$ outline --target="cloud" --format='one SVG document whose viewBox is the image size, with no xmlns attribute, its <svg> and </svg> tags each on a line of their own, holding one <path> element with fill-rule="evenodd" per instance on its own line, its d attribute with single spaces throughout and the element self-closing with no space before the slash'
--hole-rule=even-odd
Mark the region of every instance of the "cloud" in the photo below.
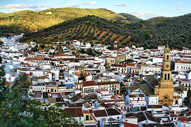
<svg viewBox="0 0 191 127">
<path fill-rule="evenodd" d="M 142 12 L 134 12 L 136 13 L 131 13 L 134 15 L 142 19 L 146 20 L 152 18 L 161 16 L 162 15 L 152 14 L 154 13 Z"/>
<path fill-rule="evenodd" d="M 55 2 L 55 4 L 64 4 L 61 2 Z"/>
<path fill-rule="evenodd" d="M 94 2 L 84 2 L 83 4 L 89 5 L 93 5 L 96 4 L 96 1 L 92 1 Z"/>
<path fill-rule="evenodd" d="M 122 3 L 117 3 L 119 4 L 115 4 L 115 6 L 128 6 L 126 4 Z"/>
<path fill-rule="evenodd" d="M 181 5 L 183 3 L 176 3 L 176 5 Z"/>
<path fill-rule="evenodd" d="M 184 8 L 179 8 L 179 10 L 184 10 Z"/>
<path fill-rule="evenodd" d="M 29 10 L 38 11 L 51 8 L 50 6 L 43 6 L 31 5 L 25 6 L 27 5 L 17 4 L 7 4 L 9 5 L 0 6 L 0 9 L 5 11 L 8 12 L 12 12 L 24 10 Z"/>
<path fill-rule="evenodd" d="M 78 7 L 80 6 L 76 3 L 69 3 L 71 4 L 67 4 L 66 7 Z"/>
</svg>

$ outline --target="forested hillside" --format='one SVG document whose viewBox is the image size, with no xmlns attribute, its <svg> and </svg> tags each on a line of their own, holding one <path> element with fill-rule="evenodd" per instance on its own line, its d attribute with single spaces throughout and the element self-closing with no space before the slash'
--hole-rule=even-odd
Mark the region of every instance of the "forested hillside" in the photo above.
<svg viewBox="0 0 191 127">
<path fill-rule="evenodd" d="M 181 48 L 185 46 L 191 48 L 191 21 L 191 14 L 187 14 L 182 16 L 169 18 L 162 17 L 154 18 L 149 20 L 143 21 L 141 21 L 135 24 L 131 24 L 132 29 L 133 31 L 132 32 L 136 35 L 139 40 L 139 44 L 140 43 L 144 46 L 152 48 L 157 46 L 168 42 L 171 47 L 176 48 Z M 137 34 L 135 33 L 139 32 L 139 34 Z"/>
<path fill-rule="evenodd" d="M 111 44 L 116 39 L 118 40 L 120 48 L 129 45 L 134 44 L 148 48 L 155 48 L 159 45 L 163 45 L 167 43 L 173 48 L 181 48 L 184 46 L 191 47 L 191 21 L 190 23 L 191 18 L 191 14 L 186 15 L 172 18 L 159 17 L 144 21 L 142 20 L 136 23 L 126 24 L 121 22 L 115 21 L 109 21 L 95 16 L 91 16 L 83 17 L 72 20 L 65 22 L 59 24 L 43 30 L 38 32 L 26 34 L 26 35 L 22 41 L 36 41 L 40 43 L 51 42 L 70 40 L 77 39 L 87 41 L 95 40 L 101 43 L 106 44 Z"/>
<path fill-rule="evenodd" d="M 143 20 L 133 15 L 126 13 L 118 13 L 121 15 L 126 18 L 128 18 L 126 19 L 133 22 L 137 22 L 141 20 Z"/>
<path fill-rule="evenodd" d="M 90 9 L 68 8 L 61 8 L 59 9 L 51 9 L 38 12 L 30 11 L 24 11 L 0 15 L 0 36 L 5 35 L 19 34 L 22 32 L 26 33 L 24 37 L 21 41 L 35 41 L 39 43 L 49 43 L 58 41 L 62 42 L 66 40 L 75 40 L 73 39 L 83 40 L 86 42 L 92 41 L 99 43 L 106 44 L 111 44 L 116 39 L 119 41 L 118 46 L 123 47 L 128 45 L 135 44 L 139 46 L 143 46 L 147 48 L 155 48 L 159 45 L 163 45 L 169 43 L 170 47 L 175 48 L 181 48 L 184 46 L 191 47 L 191 14 L 189 14 L 177 17 L 168 18 L 164 17 L 160 17 L 147 20 L 141 20 L 135 17 L 128 14 L 122 14 L 120 15 L 111 11 L 104 9 Z M 128 20 L 128 18 L 138 22 L 126 24 L 120 21 L 121 19 Z M 93 16 L 87 16 L 89 15 L 95 15 Z"/>
<path fill-rule="evenodd" d="M 47 28 L 62 22 L 80 17 L 83 17 L 89 15 L 93 15 L 98 16 L 105 19 L 110 20 L 117 20 L 126 19 L 126 18 L 112 11 L 105 9 L 90 9 L 72 8 L 54 8 L 50 9 L 41 11 L 30 11 L 28 10 L 11 13 L 3 14 L 0 15 L 0 26 L 1 32 L 0 34 L 4 33 L 4 34 L 8 32 L 9 33 L 14 33 L 22 31 L 23 32 L 33 32 L 39 30 L 43 30 L 41 29 Z M 7 28 L 11 28 L 10 30 L 8 29 L 7 31 Z"/>
<path fill-rule="evenodd" d="M 115 40 L 117 38 L 120 43 L 120 45 L 127 45 L 131 38 L 130 33 L 130 32 L 123 28 L 127 24 L 125 24 L 121 22 L 113 22 L 94 16 L 85 16 L 87 17 L 75 18 L 77 19 L 67 21 L 43 30 L 37 32 L 31 33 L 26 34 L 22 40 L 20 41 L 28 41 L 26 42 L 35 41 L 41 43 L 48 43 L 55 42 L 59 41 L 62 42 L 66 40 L 73 40 L 75 39 L 87 41 L 91 41 L 93 40 L 99 42 L 97 43 L 109 44 Z"/>
</svg>

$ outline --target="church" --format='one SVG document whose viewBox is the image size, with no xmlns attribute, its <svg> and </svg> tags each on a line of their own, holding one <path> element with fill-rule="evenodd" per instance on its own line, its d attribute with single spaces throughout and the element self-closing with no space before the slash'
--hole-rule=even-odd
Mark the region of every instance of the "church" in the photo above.
<svg viewBox="0 0 191 127">
<path fill-rule="evenodd" d="M 155 86 L 154 90 L 154 94 L 159 95 L 159 104 L 165 105 L 169 105 L 169 106 L 173 105 L 173 97 L 174 93 L 173 82 L 171 78 L 172 77 L 171 74 L 172 74 L 171 69 L 170 52 L 170 47 L 169 49 L 168 44 L 166 48 L 165 47 L 164 55 L 164 59 L 163 64 L 162 73 L 160 81 L 160 84 Z"/>
<path fill-rule="evenodd" d="M 130 86 L 128 92 L 130 94 L 144 94 L 146 98 L 147 104 L 152 105 L 156 105 L 160 104 L 169 106 L 176 105 L 183 105 L 183 101 L 184 97 L 183 98 L 182 94 L 178 93 L 179 92 L 175 90 L 177 89 L 173 87 L 172 73 L 171 69 L 170 50 L 169 46 L 167 45 L 164 50 L 164 57 L 162 69 L 161 78 L 159 79 L 155 78 L 155 77 L 150 75 L 145 78 L 146 79 L 137 84 Z M 185 91 L 186 92 L 184 95 L 188 94 L 187 93 L 187 91 Z M 180 88 L 179 86 L 178 88 Z"/>
</svg>

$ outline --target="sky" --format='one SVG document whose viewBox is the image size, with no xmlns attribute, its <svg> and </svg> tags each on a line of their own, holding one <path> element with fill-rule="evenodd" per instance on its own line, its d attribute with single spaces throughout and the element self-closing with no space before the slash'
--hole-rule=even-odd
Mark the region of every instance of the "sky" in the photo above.
<svg viewBox="0 0 191 127">
<path fill-rule="evenodd" d="M 128 13 L 136 16 L 143 19 L 147 19 L 160 16 L 171 17 L 178 16 L 186 14 L 191 13 L 191 0 L 0 0 L 0 12 L 8 13 L 23 10 L 28 10 L 39 11 L 51 8 L 62 8 L 67 7 L 88 8 L 94 8 L 92 9 L 101 8 L 105 8 L 113 11 L 117 13 Z"/>
</svg>

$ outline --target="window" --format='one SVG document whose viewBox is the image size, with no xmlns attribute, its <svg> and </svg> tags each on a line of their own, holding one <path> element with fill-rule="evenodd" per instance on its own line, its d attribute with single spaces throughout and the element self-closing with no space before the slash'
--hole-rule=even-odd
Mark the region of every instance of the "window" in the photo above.
<svg viewBox="0 0 191 127">
<path fill-rule="evenodd" d="M 89 120 L 89 115 L 86 115 L 86 120 Z"/>
<path fill-rule="evenodd" d="M 169 61 L 169 55 L 167 55 L 167 61 Z"/>
<path fill-rule="evenodd" d="M 168 99 L 168 97 L 165 97 L 165 99 Z"/>
<path fill-rule="evenodd" d="M 51 92 L 53 92 L 53 89 L 51 89 Z"/>
<path fill-rule="evenodd" d="M 79 121 L 81 121 L 81 117 L 79 117 Z"/>
<path fill-rule="evenodd" d="M 168 80 L 170 80 L 170 74 L 168 74 Z"/>
<path fill-rule="evenodd" d="M 165 81 L 167 78 L 167 74 L 165 74 Z"/>
</svg>

